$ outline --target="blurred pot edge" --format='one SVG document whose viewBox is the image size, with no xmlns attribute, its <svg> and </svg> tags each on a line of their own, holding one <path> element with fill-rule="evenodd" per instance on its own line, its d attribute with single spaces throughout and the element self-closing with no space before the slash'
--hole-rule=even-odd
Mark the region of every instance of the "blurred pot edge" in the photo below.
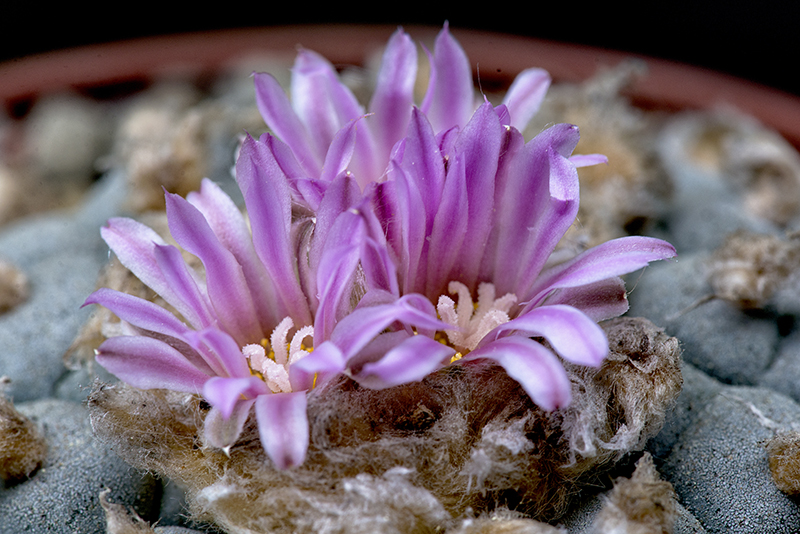
<svg viewBox="0 0 800 534">
<path fill-rule="evenodd" d="M 319 52 L 335 64 L 362 64 L 368 53 L 384 45 L 396 27 L 388 25 L 301 25 L 235 29 L 151 37 L 55 51 L 0 63 L 0 99 L 7 107 L 45 95 L 61 91 L 105 86 L 133 81 L 151 81 L 167 75 L 181 74 L 191 76 L 213 75 L 233 65 L 236 60 L 267 51 L 292 58 L 300 46 Z M 587 79 L 603 67 L 611 67 L 631 58 L 644 60 L 648 72 L 625 92 L 634 104 L 642 108 L 668 110 L 707 109 L 724 104 L 756 117 L 764 124 L 777 130 L 796 147 L 800 148 L 800 97 L 732 76 L 684 64 L 622 52 L 506 34 L 451 28 L 452 32 L 461 43 L 483 82 L 501 85 L 509 83 L 518 72 L 531 66 L 548 70 L 555 81 L 575 82 Z M 410 25 L 403 27 L 413 38 L 431 44 L 440 27 Z"/>
</svg>

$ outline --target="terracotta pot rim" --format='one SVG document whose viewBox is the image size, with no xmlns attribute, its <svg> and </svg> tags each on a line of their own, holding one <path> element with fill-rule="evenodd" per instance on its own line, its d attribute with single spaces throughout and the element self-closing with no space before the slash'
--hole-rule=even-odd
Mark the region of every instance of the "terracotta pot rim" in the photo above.
<svg viewBox="0 0 800 534">
<path fill-rule="evenodd" d="M 0 98 L 6 106 L 42 95 L 71 89 L 101 86 L 136 80 L 152 80 L 168 73 L 195 75 L 212 74 L 232 64 L 235 59 L 265 51 L 293 56 L 299 46 L 318 51 L 336 64 L 362 64 L 367 52 L 382 47 L 397 25 L 298 25 L 234 29 L 160 36 L 61 50 L 0 63 Z M 685 64 L 630 53 L 485 31 L 451 28 L 480 74 L 482 80 L 507 83 L 520 71 L 531 66 L 547 69 L 556 81 L 576 82 L 588 78 L 600 68 L 613 66 L 630 59 L 644 60 L 648 73 L 626 92 L 637 106 L 670 110 L 706 109 L 725 104 L 756 117 L 764 124 L 777 130 L 796 147 L 800 147 L 800 97 L 732 76 Z M 409 25 L 404 29 L 420 42 L 431 42 L 440 27 Z"/>
</svg>

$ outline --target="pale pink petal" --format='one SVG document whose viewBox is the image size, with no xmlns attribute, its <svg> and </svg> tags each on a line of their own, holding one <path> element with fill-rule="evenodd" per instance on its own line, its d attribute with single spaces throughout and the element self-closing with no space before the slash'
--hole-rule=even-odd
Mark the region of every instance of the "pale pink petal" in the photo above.
<svg viewBox="0 0 800 534">
<path fill-rule="evenodd" d="M 599 164 L 607 164 L 608 160 L 607 156 L 600 154 L 588 154 L 584 155 L 574 155 L 569 158 L 570 162 L 578 168 L 582 167 L 591 166 Z"/>
<path fill-rule="evenodd" d="M 299 392 L 262 395 L 256 399 L 255 408 L 261 442 L 267 454 L 274 463 L 278 469 L 287 469 L 301 465 L 305 458 L 309 442 L 309 425 L 306 411 L 307 407 L 306 392 Z"/>
<path fill-rule="evenodd" d="M 608 279 L 593 283 L 588 285 L 554 290 L 544 301 L 542 305 L 569 305 L 581 311 L 596 322 L 607 320 L 624 314 L 629 308 L 625 283 L 620 277 L 613 277 Z"/>
<path fill-rule="evenodd" d="M 356 136 L 357 132 L 356 125 L 362 117 L 358 117 L 348 122 L 339 130 L 335 134 L 328 148 L 320 177 L 320 180 L 330 182 L 338 176 L 346 171 L 351 161 L 356 145 Z M 370 176 L 356 176 L 356 179 L 365 180 L 366 183 L 375 178 Z"/>
<path fill-rule="evenodd" d="M 208 294 L 220 323 L 241 345 L 248 340 L 261 339 L 266 334 L 258 321 L 253 301 L 241 267 L 232 253 L 223 246 L 200 211 L 179 195 L 166 193 L 166 208 L 171 235 L 185 250 L 200 258 L 205 269 Z"/>
<path fill-rule="evenodd" d="M 412 108 L 417 71 L 417 50 L 413 40 L 399 28 L 391 37 L 384 52 L 374 91 L 369 108 L 375 115 L 374 130 L 377 141 L 377 160 L 388 161 L 390 152 L 395 143 L 405 134 Z"/>
<path fill-rule="evenodd" d="M 199 278 L 195 271 L 187 265 L 181 252 L 172 245 L 155 245 L 153 253 L 157 263 L 162 272 L 165 281 L 174 293 L 191 311 L 189 315 L 183 317 L 196 328 L 208 327 L 217 323 L 216 313 L 207 295 L 205 286 Z"/>
<path fill-rule="evenodd" d="M 165 241 L 153 230 L 140 222 L 127 218 L 111 218 L 105 227 L 101 227 L 101 236 L 118 257 L 121 263 L 142 281 L 160 294 L 160 290 L 168 289 L 163 280 L 163 276 L 152 253 L 155 244 L 166 245 Z"/>
<path fill-rule="evenodd" d="M 503 102 L 508 108 L 511 119 L 510 125 L 521 131 L 525 129 L 528 123 L 538 111 L 550 85 L 551 78 L 547 71 L 537 68 L 529 68 L 519 73 L 506 93 Z"/>
<path fill-rule="evenodd" d="M 303 224 L 303 240 L 298 245 L 298 250 L 307 250 L 307 261 L 300 261 L 298 266 L 300 275 L 303 281 L 303 288 L 306 294 L 320 296 L 317 286 L 317 274 L 319 270 L 323 252 L 328 245 L 328 236 L 339 216 L 362 200 L 361 191 L 353 178 L 346 175 L 340 175 L 329 184 L 320 201 L 313 220 Z M 318 297 L 309 303 L 315 314 L 318 308 Z"/>
<path fill-rule="evenodd" d="M 145 225 L 132 219 L 124 218 L 113 218 L 108 221 L 107 226 L 101 228 L 101 236 L 115 254 L 121 263 L 132 272 L 135 276 L 159 295 L 194 326 L 201 327 L 207 324 L 208 318 L 191 303 L 184 301 L 167 280 L 155 256 L 155 245 L 167 246 L 166 242 L 153 230 Z"/>
<path fill-rule="evenodd" d="M 247 376 L 249 377 L 233 378 L 215 377 L 208 380 L 203 387 L 203 397 L 214 407 L 218 409 L 224 419 L 229 419 L 237 406 L 242 400 L 255 398 L 260 395 L 269 394 L 269 390 L 264 382 L 255 376 Z"/>
<path fill-rule="evenodd" d="M 366 363 L 354 378 L 361 384 L 372 389 L 383 389 L 412 382 L 419 381 L 445 364 L 455 352 L 455 350 L 429 337 L 421 335 L 412 335 L 407 340 L 390 350 L 379 360 L 373 363 Z"/>
<path fill-rule="evenodd" d="M 97 350 L 96 361 L 112 374 L 129 384 L 140 389 L 165 389 L 195 393 L 200 392 L 209 376 L 190 363 L 183 354 L 161 341 L 143 336 L 117 336 L 104 341 Z"/>
<path fill-rule="evenodd" d="M 472 77 L 472 70 L 465 52 L 449 32 L 449 27 L 446 22 L 436 39 L 434 49 L 434 62 L 431 68 L 436 72 L 432 98 L 429 108 L 426 112 L 435 131 L 440 132 L 449 128 L 466 124 L 475 108 L 475 98 Z"/>
<path fill-rule="evenodd" d="M 536 281 L 539 273 L 558 243 L 574 221 L 578 211 L 578 199 L 579 195 L 577 169 L 551 146 L 546 149 L 547 164 L 549 171 L 549 199 L 532 228 L 525 228 L 532 233 L 524 249 L 524 254 L 520 259 L 521 270 L 516 285 L 519 297 L 525 299 L 532 293 L 528 288 Z"/>
<path fill-rule="evenodd" d="M 206 416 L 204 423 L 204 435 L 209 444 L 213 446 L 227 451 L 235 444 L 239 437 L 246 422 L 255 399 L 250 400 L 241 400 L 236 403 L 230 415 L 226 419 L 220 409 L 213 407 Z"/>
<path fill-rule="evenodd" d="M 338 320 L 350 310 L 350 292 L 360 259 L 366 231 L 364 219 L 358 214 L 357 210 L 343 212 L 337 218 L 328 235 L 321 254 L 316 279 L 319 302 L 314 321 L 314 338 L 315 344 L 328 339 Z"/>
<path fill-rule="evenodd" d="M 296 324 L 311 324 L 311 316 L 307 299 L 301 288 L 297 270 L 297 252 L 291 237 L 292 195 L 289 180 L 275 156 L 270 144 L 256 140 L 248 135 L 244 140 L 236 166 L 237 181 L 243 194 L 252 229 L 254 247 L 259 258 L 264 265 L 281 299 L 281 316 L 291 316 Z"/>
<path fill-rule="evenodd" d="M 297 159 L 298 155 L 292 151 L 291 147 L 277 137 L 264 132 L 259 138 L 259 142 L 268 150 L 271 159 L 269 163 L 275 167 L 272 173 L 275 176 L 280 176 L 289 186 L 293 200 L 299 205 L 307 207 L 313 211 L 317 208 L 306 195 L 310 192 L 307 182 L 311 182 L 311 188 L 315 188 L 319 191 L 310 194 L 312 198 L 323 190 L 327 183 L 319 181 L 320 169 L 312 174 L 303 169 Z M 299 184 L 302 180 L 305 184 Z"/>
<path fill-rule="evenodd" d="M 307 205 L 312 213 L 318 211 L 322 200 L 329 184 L 328 182 L 323 182 L 319 180 L 303 179 L 296 180 L 293 184 L 297 191 L 301 200 L 300 204 Z"/>
<path fill-rule="evenodd" d="M 505 131 L 491 104 L 487 102 L 482 105 L 463 128 L 456 141 L 452 156 L 464 159 L 467 204 L 461 208 L 461 216 L 467 220 L 466 235 L 456 262 L 453 267 L 458 274 L 450 279 L 457 279 L 472 288 L 477 280 L 478 273 L 492 226 L 495 211 L 503 207 L 494 205 L 496 176 Z"/>
<path fill-rule="evenodd" d="M 453 279 L 452 275 L 453 267 L 458 260 L 464 242 L 467 238 L 468 219 L 464 213 L 468 208 L 468 190 L 466 180 L 465 160 L 461 158 L 454 158 L 449 164 L 441 203 L 433 221 L 433 225 L 428 237 L 429 245 L 428 261 L 424 293 L 432 298 L 444 293 L 449 282 Z"/>
<path fill-rule="evenodd" d="M 649 262 L 671 258 L 676 255 L 675 247 L 660 239 L 637 236 L 630 236 L 614 239 L 594 247 L 580 254 L 571 260 L 550 268 L 540 274 L 531 292 L 534 297 L 527 306 L 531 307 L 537 305 L 552 289 L 581 286 L 632 272 L 646 266 Z"/>
<path fill-rule="evenodd" d="M 556 125 L 544 131 L 526 145 L 522 146 L 522 135 L 511 129 L 496 184 L 495 206 L 499 208 L 494 213 L 493 227 L 482 268 L 483 277 L 492 280 L 499 294 L 510 292 L 523 299 L 527 297 L 526 290 L 539 273 L 556 245 L 574 220 L 578 210 L 579 189 L 577 172 L 559 152 L 578 142 L 578 130 L 570 125 Z"/>
<path fill-rule="evenodd" d="M 222 245 L 231 252 L 241 267 L 257 313 L 260 325 L 276 325 L 282 318 L 272 282 L 255 252 L 250 231 L 240 210 L 229 196 L 216 184 L 210 180 L 204 178 L 199 192 L 192 192 L 187 195 L 187 200 L 201 212 Z"/>
<path fill-rule="evenodd" d="M 575 308 L 563 305 L 537 307 L 495 328 L 480 342 L 479 347 L 486 346 L 495 340 L 514 331 L 528 337 L 544 337 L 557 353 L 569 361 L 583 365 L 597 367 L 608 354 L 608 341 L 603 331 L 597 323 Z"/>
<path fill-rule="evenodd" d="M 401 165 L 407 176 L 414 184 L 419 191 L 425 204 L 426 226 L 429 232 L 442 197 L 445 180 L 445 159 L 439 148 L 432 126 L 424 114 L 418 109 L 414 108 L 411 117 L 405 142 Z"/>
<path fill-rule="evenodd" d="M 206 360 L 215 370 L 219 376 L 228 377 L 250 377 L 250 370 L 240 347 L 228 333 L 215 329 L 205 329 L 197 332 L 192 331 L 186 336 L 190 343 Z"/>
<path fill-rule="evenodd" d="M 290 365 L 289 374 L 292 389 L 296 391 L 307 390 L 323 383 L 342 372 L 346 369 L 346 358 L 340 349 L 329 340 L 315 347 L 313 352 Z"/>
<path fill-rule="evenodd" d="M 395 264 L 390 253 L 383 227 L 375 214 L 370 208 L 368 202 L 364 202 L 355 209 L 364 221 L 365 235 L 361 253 L 360 266 L 364 276 L 366 287 L 378 290 L 384 290 L 399 297 L 398 275 Z"/>
<path fill-rule="evenodd" d="M 318 157 L 324 157 L 337 132 L 348 122 L 364 115 L 364 110 L 350 90 L 341 83 L 334 68 L 325 58 L 309 50 L 301 50 L 297 57 L 292 72 L 291 92 L 292 105 L 305 126 Z M 357 174 L 373 174 L 376 167 L 374 149 L 374 141 L 370 132 L 369 124 L 362 124 L 359 128 L 357 144 L 359 153 Z M 367 181 L 378 178 L 376 175 L 359 179 Z"/>
<path fill-rule="evenodd" d="M 358 308 L 340 321 L 331 336 L 331 341 L 339 347 L 347 358 L 353 357 L 376 336 L 395 323 L 401 324 L 409 329 L 412 327 L 417 328 L 421 335 L 428 335 L 432 336 L 434 331 L 451 327 L 438 319 L 433 304 L 426 298 L 418 294 L 410 294 L 400 298 L 390 304 L 362 307 Z"/>
<path fill-rule="evenodd" d="M 417 184 L 408 178 L 401 168 L 392 161 L 390 173 L 391 180 L 384 189 L 390 198 L 384 204 L 391 202 L 395 209 L 389 211 L 389 215 L 382 218 L 390 221 L 387 232 L 388 243 L 393 249 L 398 258 L 397 267 L 402 289 L 405 293 L 424 291 L 424 279 L 428 245 L 426 234 L 427 215 L 425 211 L 425 203 Z M 430 217 L 431 225 L 434 217 Z"/>
<path fill-rule="evenodd" d="M 109 309 L 123 321 L 133 327 L 138 334 L 161 341 L 182 354 L 188 362 L 202 372 L 212 376 L 217 373 L 220 367 L 216 365 L 209 365 L 206 358 L 191 346 L 191 337 L 194 332 L 181 322 L 170 312 L 160 306 L 146 300 L 131 295 L 106 288 L 101 288 L 88 297 L 84 304 L 99 304 Z"/>
<path fill-rule="evenodd" d="M 90 295 L 82 305 L 98 304 L 107 308 L 122 320 L 130 323 L 139 328 L 164 335 L 183 339 L 189 329 L 171 313 L 159 306 L 149 301 L 124 293 L 107 288 L 101 288 Z"/>
<path fill-rule="evenodd" d="M 464 358 L 468 360 L 483 358 L 493 360 L 503 367 L 508 375 L 517 381 L 536 404 L 549 412 L 569 405 L 571 401 L 571 385 L 564 369 L 555 355 L 539 343 L 530 339 L 519 336 L 511 336 L 497 340 L 492 343 L 471 352 Z"/>
<path fill-rule="evenodd" d="M 305 127 L 295 112 L 286 93 L 274 77 L 268 74 L 256 73 L 254 77 L 256 93 L 256 103 L 261 114 L 269 128 L 285 143 L 290 147 L 305 172 L 309 176 L 318 176 L 322 167 L 324 152 L 318 154 L 310 142 L 310 139 Z"/>
<path fill-rule="evenodd" d="M 500 122 L 504 127 L 509 126 L 511 121 L 510 118 L 510 114 L 507 107 L 503 104 L 502 104 L 495 107 L 494 110 Z"/>
</svg>

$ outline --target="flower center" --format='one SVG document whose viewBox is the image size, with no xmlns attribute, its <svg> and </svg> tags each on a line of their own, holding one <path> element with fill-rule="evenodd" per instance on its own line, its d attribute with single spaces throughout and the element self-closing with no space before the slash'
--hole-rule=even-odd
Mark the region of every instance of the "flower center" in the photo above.
<svg viewBox="0 0 800 534">
<path fill-rule="evenodd" d="M 458 305 L 449 297 L 445 295 L 440 296 L 437 305 L 437 310 L 441 320 L 457 328 L 452 330 L 444 330 L 448 343 L 463 355 L 477 347 L 481 339 L 496 327 L 509 321 L 509 310 L 517 301 L 517 296 L 511 293 L 496 299 L 494 284 L 488 283 L 481 283 L 478 288 L 478 301 L 474 304 L 469 289 L 462 283 L 453 281 L 448 284 L 448 292 L 458 295 Z"/>
<path fill-rule="evenodd" d="M 306 326 L 298 329 L 289 342 L 289 334 L 294 325 L 291 317 L 285 317 L 273 331 L 269 340 L 264 339 L 260 344 L 250 344 L 242 347 L 242 353 L 249 361 L 250 368 L 264 380 L 273 393 L 292 392 L 288 373 L 290 365 L 312 352 L 314 347 L 304 345 L 304 340 L 313 336 L 313 326 Z"/>
</svg>

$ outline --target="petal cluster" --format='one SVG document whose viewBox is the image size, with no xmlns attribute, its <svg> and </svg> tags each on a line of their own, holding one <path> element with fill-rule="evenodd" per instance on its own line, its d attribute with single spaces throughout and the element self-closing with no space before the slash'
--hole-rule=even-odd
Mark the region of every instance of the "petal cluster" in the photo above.
<svg viewBox="0 0 800 534">
<path fill-rule="evenodd" d="M 570 383 L 558 357 L 576 364 L 598 366 L 609 351 L 607 341 L 597 322 L 620 315 L 628 309 L 625 287 L 619 276 L 640 269 L 651 261 L 674 257 L 675 249 L 665 241 L 644 237 L 626 237 L 608 242 L 551 266 L 551 253 L 576 218 L 579 202 L 577 166 L 605 160 L 598 156 L 571 156 L 580 136 L 576 126 L 565 124 L 554 125 L 526 143 L 521 133 L 511 123 L 507 106 L 482 103 L 465 125 L 438 131 L 423 112 L 415 107 L 406 136 L 394 149 L 386 181 L 375 185 L 371 191 L 374 210 L 385 233 L 387 253 L 396 267 L 396 280 L 369 289 L 402 298 L 417 296 L 437 305 L 438 316 L 447 323 L 447 343 L 465 360 L 484 358 L 494 360 L 519 382 L 537 404 L 550 411 L 570 403 Z M 393 350 L 406 353 L 409 367 L 416 365 L 412 350 L 399 343 Z M 396 384 L 395 376 L 388 372 L 379 374 L 388 386 Z M 548 346 L 532 339 L 543 338 Z M 458 304 L 449 297 L 457 294 Z"/>
<path fill-rule="evenodd" d="M 551 254 L 577 215 L 579 196 L 577 166 L 605 161 L 601 156 L 572 156 L 580 134 L 574 125 L 555 125 L 526 143 L 520 132 L 540 105 L 551 79 L 540 68 L 522 72 L 498 106 L 476 99 L 469 61 L 445 25 L 429 55 L 430 75 L 427 92 L 419 103 L 414 100 L 418 48 L 401 29 L 388 42 L 373 96 L 366 110 L 339 79 L 331 63 L 307 49 L 298 54 L 288 95 L 269 74 L 254 75 L 258 107 L 272 133 L 244 139 L 236 165 L 236 178 L 245 200 L 246 216 L 211 180 L 186 198 L 165 194 L 172 245 L 147 226 L 130 219 L 112 219 L 100 232 L 121 263 L 168 303 L 170 311 L 149 301 L 109 289 L 99 289 L 85 303 L 107 306 L 123 321 L 124 335 L 108 339 L 98 349 L 97 361 L 118 377 L 138 388 L 163 388 L 200 394 L 213 406 L 204 422 L 208 442 L 227 451 L 235 443 L 249 415 L 254 411 L 263 447 L 279 469 L 301 464 L 308 448 L 306 392 L 343 372 L 369 388 L 386 388 L 417 380 L 451 362 L 483 358 L 496 361 L 525 388 L 534 401 L 549 410 L 568 404 L 571 389 L 560 359 L 583 365 L 598 365 L 608 352 L 607 341 L 596 321 L 622 314 L 628 307 L 621 275 L 676 253 L 663 241 L 639 237 L 617 239 L 553 266 Z M 196 270 L 184 260 L 187 253 L 200 261 Z"/>
<path fill-rule="evenodd" d="M 552 253 L 576 217 L 579 204 L 578 167 L 605 162 L 603 155 L 572 155 L 580 136 L 576 125 L 554 125 L 526 143 L 521 132 L 538 109 L 551 80 L 545 71 L 533 68 L 519 74 L 499 106 L 476 100 L 469 61 L 445 25 L 429 55 L 430 81 L 422 103 L 414 105 L 412 80 L 416 72 L 416 56 L 409 38 L 399 29 L 389 41 L 369 112 L 375 114 L 358 123 L 360 139 L 353 142 L 349 165 L 381 229 L 372 231 L 372 254 L 360 261 L 367 275 L 364 298 L 347 321 L 363 325 L 362 334 L 370 343 L 344 353 L 320 353 L 304 362 L 306 376 L 323 369 L 328 373 L 346 372 L 368 387 L 389 387 L 431 372 L 447 356 L 494 359 L 516 378 L 537 403 L 549 410 L 569 404 L 570 386 L 558 356 L 574 363 L 598 366 L 607 353 L 607 343 L 597 321 L 620 315 L 627 310 L 625 287 L 619 276 L 675 254 L 674 247 L 662 241 L 639 236 L 615 240 L 554 266 Z M 320 57 L 300 54 L 293 70 L 291 103 L 277 88 L 277 81 L 261 77 L 259 105 L 269 126 L 299 154 L 312 154 L 312 146 L 331 147 L 367 113 L 342 86 L 336 85 L 334 68 Z M 426 334 L 405 322 L 398 307 L 394 323 L 380 321 L 381 310 L 413 297 L 422 310 L 429 303 L 437 305 L 437 318 L 450 326 Z M 325 163 L 308 171 L 326 175 L 328 156 L 317 150 L 316 159 Z M 405 361 L 403 375 L 389 361 Z M 532 340 L 532 336 L 546 339 L 550 348 Z M 322 92 L 308 99 L 310 86 Z M 448 343 L 435 346 L 445 332 Z M 448 295 L 458 293 L 458 306 Z M 422 347 L 431 358 L 420 357 Z"/>
<path fill-rule="evenodd" d="M 396 143 L 404 138 L 412 117 L 418 64 L 418 48 L 409 35 L 399 28 L 387 42 L 371 100 L 366 108 L 359 103 L 351 91 L 340 81 L 333 65 L 317 53 L 307 50 L 300 51 L 293 66 L 290 89 L 288 95 L 272 75 L 264 73 L 254 73 L 258 109 L 272 132 L 290 147 L 304 175 L 327 181 L 347 168 L 363 189 L 371 183 L 385 180 L 390 157 Z M 430 71 L 427 90 L 418 108 L 428 117 L 437 132 L 466 124 L 478 106 L 469 59 L 445 25 L 435 41 L 433 52 L 427 51 Z M 550 84 L 548 72 L 532 67 L 520 73 L 510 88 L 503 103 L 515 118 L 514 126 L 522 129 L 538 109 Z"/>
<path fill-rule="evenodd" d="M 101 304 L 122 319 L 127 335 L 107 339 L 98 349 L 97 361 L 115 375 L 134 386 L 145 389 L 162 388 L 202 394 L 213 407 L 206 421 L 206 436 L 212 444 L 227 450 L 236 440 L 250 412 L 254 408 L 265 449 L 276 464 L 284 468 L 303 462 L 308 441 L 305 390 L 311 385 L 298 383 L 290 367 L 311 352 L 301 348 L 305 339 L 312 346 L 330 333 L 339 319 L 348 312 L 364 234 L 360 218 L 353 219 L 346 193 L 358 187 L 344 174 L 319 193 L 319 210 L 313 212 L 297 191 L 298 184 L 282 171 L 278 158 L 285 148 L 275 139 L 264 135 L 261 140 L 246 137 L 237 162 L 237 181 L 246 198 L 247 218 L 221 188 L 205 179 L 200 190 L 184 198 L 169 193 L 165 194 L 170 235 L 178 246 L 169 244 L 152 229 L 129 218 L 112 218 L 100 233 L 122 264 L 159 295 L 176 313 L 140 298 L 106 288 L 98 290 L 87 299 L 86 304 Z M 183 259 L 186 252 L 200 259 L 202 270 L 194 269 Z"/>
</svg>

